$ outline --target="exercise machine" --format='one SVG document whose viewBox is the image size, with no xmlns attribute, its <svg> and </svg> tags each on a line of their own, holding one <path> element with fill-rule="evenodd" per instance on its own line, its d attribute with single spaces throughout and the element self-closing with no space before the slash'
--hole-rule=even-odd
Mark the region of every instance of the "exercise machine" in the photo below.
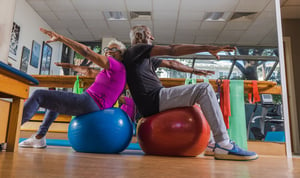
<svg viewBox="0 0 300 178">
<path fill-rule="evenodd" d="M 272 95 L 270 94 L 262 94 L 261 97 L 261 104 L 262 110 L 261 115 L 257 116 L 254 116 L 258 106 L 258 104 L 256 103 L 250 118 L 249 121 L 247 131 L 247 137 L 249 140 L 250 130 L 253 133 L 256 140 L 264 140 L 266 134 L 265 131 L 266 123 L 274 123 L 274 125 L 271 125 L 271 128 L 274 132 L 276 129 L 275 125 L 282 124 L 283 124 L 284 121 L 282 117 L 282 105 L 280 104 L 274 104 Z M 251 127 L 251 125 L 255 123 L 258 118 L 259 120 L 259 127 Z"/>
</svg>

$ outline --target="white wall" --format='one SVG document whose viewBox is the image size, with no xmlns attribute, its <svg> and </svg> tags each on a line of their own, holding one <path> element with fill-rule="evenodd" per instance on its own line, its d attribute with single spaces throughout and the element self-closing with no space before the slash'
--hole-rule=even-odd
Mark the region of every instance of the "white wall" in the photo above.
<svg viewBox="0 0 300 178">
<path fill-rule="evenodd" d="M 49 37 L 39 31 L 40 27 L 47 29 L 52 30 L 48 24 L 35 12 L 25 0 L 16 0 L 16 6 L 14 18 L 14 22 L 20 26 L 20 34 L 16 57 L 15 60 L 9 57 L 8 62 L 11 63 L 14 68 L 20 69 L 21 55 L 23 46 L 25 46 L 31 50 L 32 46 L 33 39 L 41 45 L 39 65 L 38 69 L 32 66 L 31 66 L 29 61 L 27 72 L 29 74 L 39 74 L 41 58 L 42 47 L 43 41 L 49 40 Z M 50 43 L 50 45 L 52 48 L 52 57 L 50 71 L 50 75 L 58 75 L 60 69 L 54 65 L 54 62 L 60 61 L 61 55 L 62 44 L 58 42 Z"/>
<path fill-rule="evenodd" d="M 2 0 L 0 2 L 0 45 L 0 61 L 7 63 L 8 54 L 9 48 L 10 37 L 12 26 L 13 16 L 15 8 L 15 0 L 6 1 Z"/>
</svg>

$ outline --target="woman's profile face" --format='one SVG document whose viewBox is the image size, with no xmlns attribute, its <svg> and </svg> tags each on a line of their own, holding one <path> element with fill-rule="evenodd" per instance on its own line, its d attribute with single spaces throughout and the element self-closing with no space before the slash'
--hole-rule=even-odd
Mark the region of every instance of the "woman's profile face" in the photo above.
<svg viewBox="0 0 300 178">
<path fill-rule="evenodd" d="M 104 48 L 105 56 L 111 56 L 115 59 L 120 60 L 122 59 L 122 55 L 121 55 L 122 53 L 119 46 L 116 44 L 113 44 L 109 45 L 110 46 Z"/>
</svg>

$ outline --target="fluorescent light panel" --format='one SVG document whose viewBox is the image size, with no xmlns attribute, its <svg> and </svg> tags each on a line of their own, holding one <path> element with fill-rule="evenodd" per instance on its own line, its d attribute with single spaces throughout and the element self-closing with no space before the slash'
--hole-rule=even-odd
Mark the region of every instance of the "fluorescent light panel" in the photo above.
<svg viewBox="0 0 300 178">
<path fill-rule="evenodd" d="M 119 11 L 104 11 L 103 13 L 106 19 L 109 21 L 125 20 L 129 20 L 127 18 L 127 14 L 123 12 Z"/>
<path fill-rule="evenodd" d="M 204 21 L 205 19 L 205 21 L 209 21 L 218 22 L 218 21 L 223 22 L 227 20 L 230 14 L 229 12 L 207 12 L 205 15 Z"/>
</svg>

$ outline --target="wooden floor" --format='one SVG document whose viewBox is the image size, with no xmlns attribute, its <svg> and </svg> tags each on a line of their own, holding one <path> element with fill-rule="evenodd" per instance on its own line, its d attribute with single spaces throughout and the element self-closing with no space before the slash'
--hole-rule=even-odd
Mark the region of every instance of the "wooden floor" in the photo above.
<svg viewBox="0 0 300 178">
<path fill-rule="evenodd" d="M 244 162 L 215 160 L 211 157 L 200 156 L 195 158 L 193 157 L 172 157 L 146 156 L 140 151 L 126 150 L 120 154 L 92 154 L 75 152 L 69 147 L 59 147 L 49 146 L 45 149 L 20 148 L 18 152 L 14 153 L 8 152 L 0 152 L 0 178 L 10 178 L 14 177 L 19 178 L 45 177 L 61 178 L 59 177 L 72 178 L 80 177 L 84 178 L 105 177 L 112 178 L 116 177 L 121 178 L 144 178 L 142 177 L 157 178 L 161 177 L 170 178 L 185 177 L 189 178 L 198 177 L 228 178 L 279 177 L 300 177 L 300 158 L 287 159 L 283 156 L 268 156 L 260 155 L 259 160 Z"/>
</svg>

